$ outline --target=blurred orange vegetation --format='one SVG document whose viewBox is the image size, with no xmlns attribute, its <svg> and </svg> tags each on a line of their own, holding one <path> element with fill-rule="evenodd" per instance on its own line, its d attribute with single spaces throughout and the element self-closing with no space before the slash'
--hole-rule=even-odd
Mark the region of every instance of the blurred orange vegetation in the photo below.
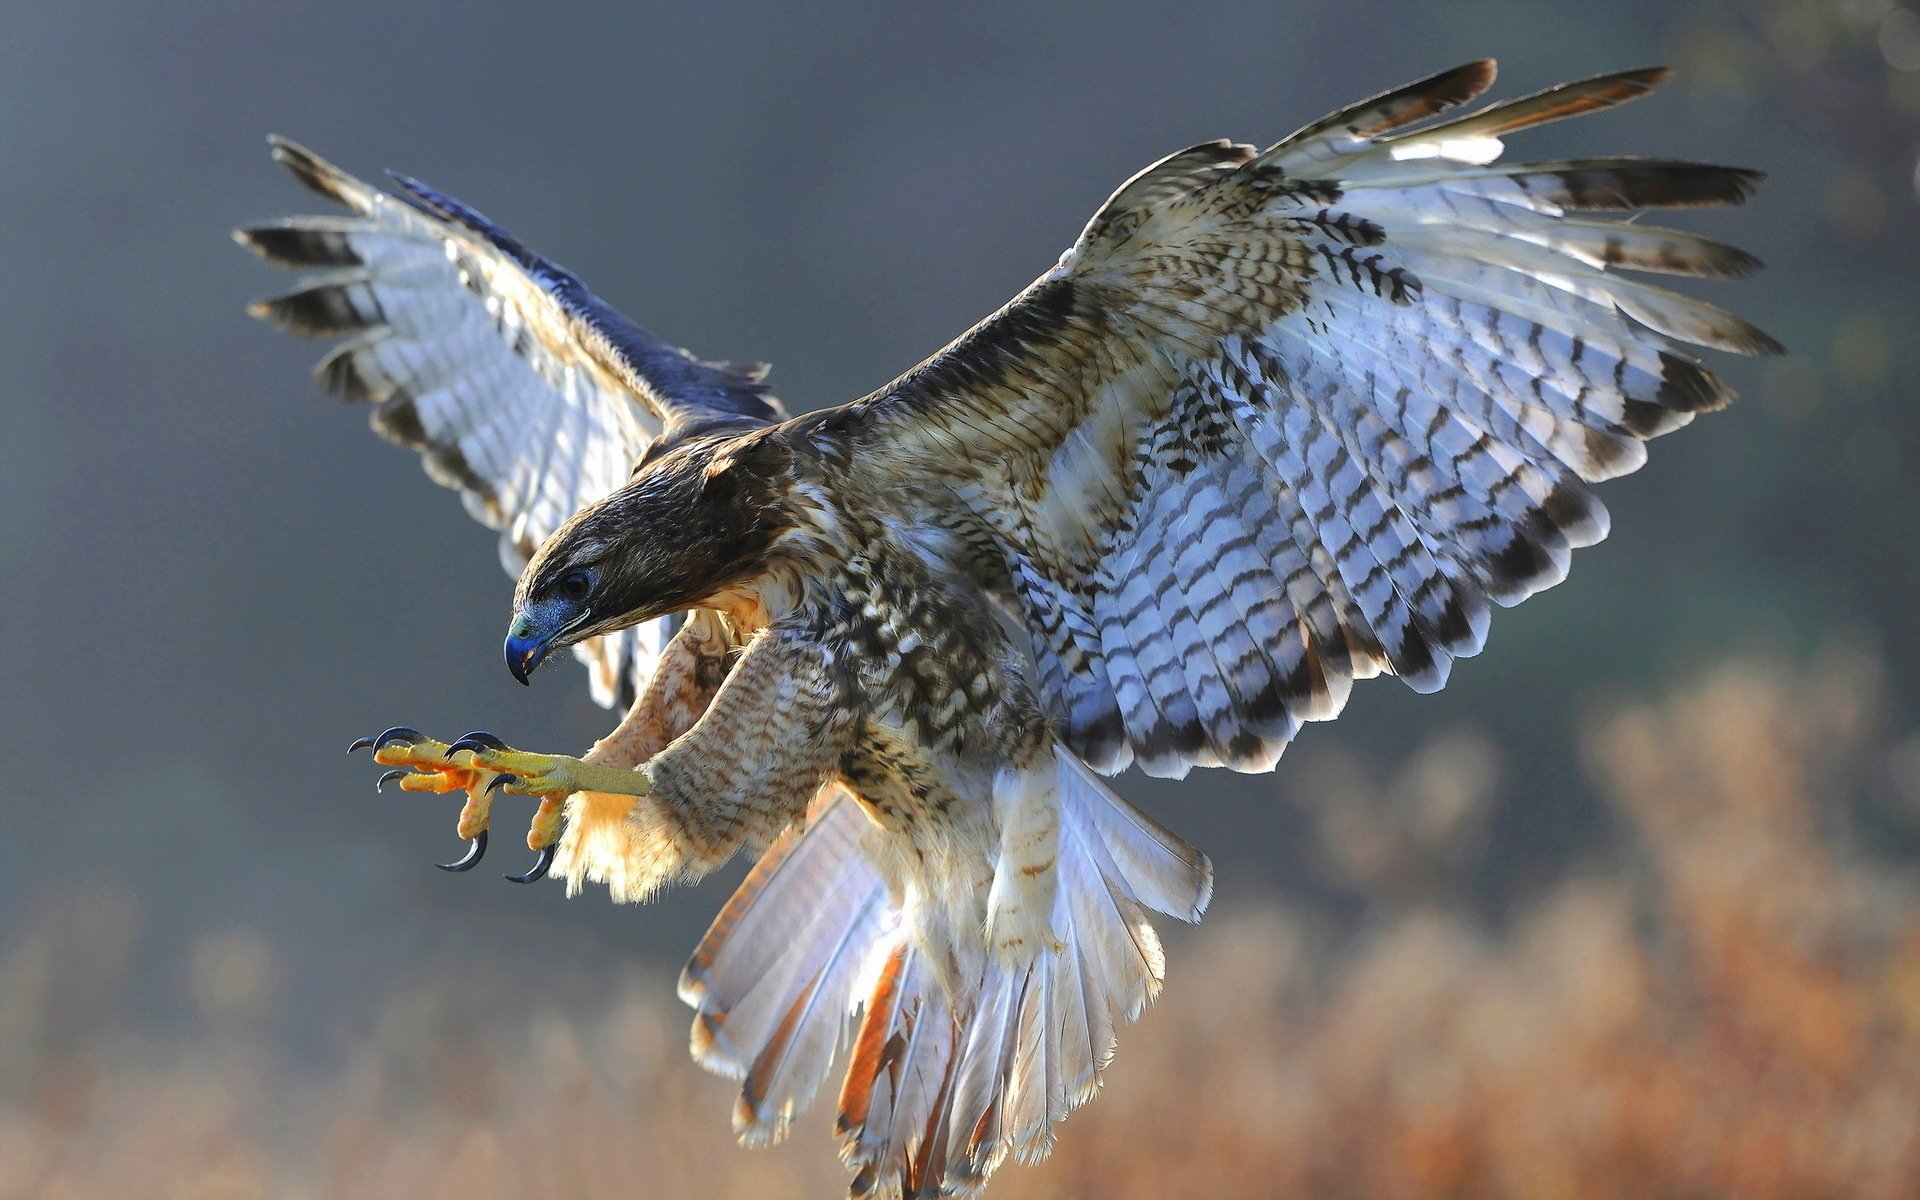
<svg viewBox="0 0 1920 1200">
<path fill-rule="evenodd" d="M 1875 863 L 1849 830 L 1851 800 L 1876 788 L 1914 796 L 1920 745 L 1880 727 L 1878 667 L 1869 656 L 1837 650 L 1800 669 L 1735 663 L 1662 699 L 1595 713 L 1582 732 L 1583 751 L 1617 818 L 1614 843 L 1494 927 L 1467 912 L 1444 881 L 1471 857 L 1500 765 L 1493 746 L 1470 732 L 1439 736 L 1382 783 L 1335 750 L 1300 755 L 1332 863 L 1371 903 L 1357 935 L 1302 907 L 1227 911 L 1172 944 L 1169 992 L 1126 1036 L 1102 1097 L 1070 1119 L 1045 1166 L 1005 1168 L 990 1191 L 998 1197 L 1373 1197 L 1658 1198 L 1662 1197 L 1920 1196 L 1920 896 L 1911 866 Z M 760 1153 L 736 1149 L 726 1128 L 730 1090 L 686 1061 L 684 1017 L 651 967 L 605 985 L 603 1008 L 586 1016 L 528 1009 L 525 988 L 444 967 L 395 990 L 380 1031 L 335 1072 L 290 1067 L 247 1030 L 274 987 L 270 947 L 235 934 L 196 947 L 186 970 L 211 1032 L 191 1046 L 85 1034 L 87 997 L 111 986 L 129 951 L 127 902 L 109 895 L 55 919 L 0 959 L 0 1197 L 826 1197 L 845 1186 L 819 1105 L 788 1145 Z"/>
</svg>

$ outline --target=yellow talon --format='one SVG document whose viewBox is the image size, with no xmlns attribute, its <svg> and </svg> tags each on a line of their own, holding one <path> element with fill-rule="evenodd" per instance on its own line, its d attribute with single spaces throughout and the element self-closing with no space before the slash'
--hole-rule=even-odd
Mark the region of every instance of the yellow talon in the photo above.
<svg viewBox="0 0 1920 1200">
<path fill-rule="evenodd" d="M 492 798 L 492 794 L 482 782 L 479 773 L 474 773 L 473 778 L 467 789 L 467 800 L 458 817 L 457 830 L 459 836 L 470 840 L 489 827 Z"/>
<path fill-rule="evenodd" d="M 400 788 L 404 791 L 440 794 L 472 788 L 477 777 L 476 772 L 464 771 L 440 771 L 428 769 L 404 776 L 398 781 Z"/>
<path fill-rule="evenodd" d="M 525 840 L 538 857 L 527 873 L 506 876 L 519 884 L 543 879 L 555 861 L 565 819 L 565 801 L 581 792 L 602 803 L 650 794 L 653 780 L 645 766 L 632 769 L 598 764 L 570 756 L 537 754 L 512 749 L 490 733 L 475 730 L 448 744 L 430 739 L 410 728 L 396 727 L 373 738 L 358 739 L 349 750 L 372 748 L 376 763 L 391 768 L 379 783 L 398 781 L 403 791 L 441 794 L 463 789 L 467 795 L 456 822 L 458 834 L 469 842 L 469 852 L 457 862 L 436 864 L 446 871 L 467 872 L 481 860 L 486 850 L 494 792 L 504 791 L 541 798 Z M 631 807 L 633 800 L 626 799 L 621 808 Z"/>
<path fill-rule="evenodd" d="M 445 749 L 445 744 L 429 740 L 418 742 L 392 741 L 373 751 L 373 760 L 378 764 L 388 766 L 409 766 L 420 760 L 439 762 L 438 754 Z"/>
<path fill-rule="evenodd" d="M 457 833 L 476 847 L 460 864 L 441 864 L 449 870 L 465 870 L 479 860 L 490 824 L 494 792 L 503 791 L 541 798 L 527 833 L 527 846 L 542 857 L 528 875 L 509 877 L 525 883 L 543 876 L 562 833 L 566 797 L 586 791 L 604 797 L 641 796 L 651 792 L 651 776 L 644 770 L 599 766 L 571 756 L 538 754 L 511 749 L 490 734 L 475 731 L 449 743 L 426 738 L 413 729 L 395 728 L 375 739 L 362 739 L 354 748 L 372 746 L 376 763 L 394 768 L 382 781 L 396 780 L 404 792 L 441 794 L 464 790 L 467 797 L 457 819 Z"/>
<path fill-rule="evenodd" d="M 534 816 L 527 838 L 528 848 L 537 852 L 546 849 L 557 841 L 560 834 L 564 811 L 564 796 L 548 795 L 543 798 Z"/>
</svg>

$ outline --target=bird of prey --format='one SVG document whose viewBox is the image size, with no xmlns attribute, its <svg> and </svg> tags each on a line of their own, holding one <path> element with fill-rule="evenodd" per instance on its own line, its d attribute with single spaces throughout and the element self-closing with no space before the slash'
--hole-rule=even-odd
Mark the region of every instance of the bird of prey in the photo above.
<svg viewBox="0 0 1920 1200">
<path fill-rule="evenodd" d="M 273 155 L 345 213 L 274 221 L 237 234 L 267 260 L 313 272 L 255 313 L 297 334 L 349 335 L 316 370 L 494 528 L 516 586 L 505 654 L 517 680 L 566 646 L 589 663 L 595 697 L 627 715 L 583 757 L 524 752 L 482 732 L 443 742 L 402 727 L 362 741 L 407 791 L 465 792 L 458 828 L 476 862 L 499 794 L 536 796 L 535 867 L 632 901 L 747 852 L 761 857 L 698 947 L 681 980 L 699 1063 L 739 1082 L 734 1127 L 747 1144 L 778 1140 L 842 1064 L 834 1125 L 858 1196 L 973 1194 L 1006 1157 L 1041 1158 L 1065 1115 L 1096 1092 L 1117 1036 L 1160 989 L 1165 962 L 1149 914 L 1198 920 L 1212 888 L 1207 857 L 1118 797 L 1101 779 L 1128 767 L 1179 777 L 1195 764 L 1267 772 L 1304 722 L 1335 718 L 1356 680 L 1387 672 L 1428 693 L 1485 643 L 1490 611 L 1557 583 L 1609 526 L 1592 485 L 1640 467 L 1648 441 L 1731 399 L 1691 348 L 1765 355 L 1780 347 L 1748 322 L 1636 276 L 1738 277 L 1757 264 L 1736 248 L 1618 215 L 1744 201 L 1759 177 L 1749 170 L 1643 157 L 1500 163 L 1506 134 L 1642 97 L 1667 78 L 1663 69 L 1616 72 L 1455 115 L 1495 78 L 1482 60 L 1349 106 L 1264 149 L 1220 139 L 1171 154 L 1121 185 L 1058 262 L 1002 308 L 900 378 L 853 402 L 789 417 L 755 366 L 703 361 L 650 334 L 470 207 L 402 176 L 388 194 L 279 139 Z"/>
</svg>

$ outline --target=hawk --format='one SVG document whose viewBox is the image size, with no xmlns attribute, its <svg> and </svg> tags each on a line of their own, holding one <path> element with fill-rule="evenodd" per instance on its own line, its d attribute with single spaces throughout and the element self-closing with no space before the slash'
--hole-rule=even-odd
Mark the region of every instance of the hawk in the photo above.
<svg viewBox="0 0 1920 1200">
<path fill-rule="evenodd" d="M 1501 164 L 1505 134 L 1640 98 L 1668 77 L 1660 68 L 1608 74 L 1455 115 L 1495 78 L 1482 60 L 1349 106 L 1264 149 L 1221 139 L 1173 153 L 1122 184 L 1056 264 L 998 311 L 901 377 L 853 403 L 789 417 L 767 387 L 764 366 L 703 361 L 643 330 L 470 207 L 400 175 L 389 194 L 278 138 L 273 156 L 346 212 L 244 228 L 238 240 L 272 262 L 313 272 L 253 312 L 297 334 L 348 335 L 316 370 L 495 529 L 517 590 L 504 653 L 518 680 L 566 646 L 589 664 L 595 698 L 627 715 L 583 757 L 526 753 L 478 731 L 446 743 L 402 727 L 362 741 L 407 791 L 465 792 L 458 828 L 477 862 L 499 794 L 539 797 L 528 845 L 574 892 L 591 880 L 632 901 L 747 852 L 761 857 L 694 953 L 681 981 L 698 1062 L 740 1083 L 733 1124 L 747 1144 L 776 1141 L 841 1066 L 834 1125 L 858 1195 L 969 1195 L 1006 1159 L 1045 1156 L 1061 1119 L 1096 1093 L 1118 1033 L 1159 991 L 1165 961 L 1149 915 L 1198 920 L 1212 888 L 1209 859 L 1113 793 L 1101 779 L 1129 766 L 1175 778 L 1197 765 L 1267 772 L 1304 723 L 1336 717 L 1356 680 L 1387 672 L 1428 693 L 1485 643 L 1490 611 L 1553 585 L 1609 525 L 1592 485 L 1640 467 L 1647 441 L 1731 400 L 1690 348 L 1768 355 L 1779 345 L 1741 318 L 1623 272 L 1737 278 L 1757 264 L 1741 250 L 1617 214 L 1744 201 L 1760 176 L 1742 169 L 1639 157 Z"/>
</svg>

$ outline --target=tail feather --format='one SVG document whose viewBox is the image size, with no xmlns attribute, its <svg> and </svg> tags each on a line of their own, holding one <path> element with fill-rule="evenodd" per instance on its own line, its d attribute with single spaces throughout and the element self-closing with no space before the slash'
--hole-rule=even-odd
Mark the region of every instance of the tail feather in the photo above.
<svg viewBox="0 0 1920 1200">
<path fill-rule="evenodd" d="M 903 929 L 887 950 L 872 995 L 868 998 L 843 1086 L 836 1126 L 843 1140 L 842 1157 L 856 1171 L 850 1193 L 911 1196 L 918 1193 L 926 1172 L 930 1129 L 950 1096 L 953 1050 L 959 1035 L 944 991 Z"/>
<path fill-rule="evenodd" d="M 1206 858 L 1116 796 L 1064 747 L 1055 749 L 1061 839 L 1050 927 L 1065 948 L 1015 963 L 987 954 L 976 978 L 964 978 L 925 949 L 984 931 L 932 931 L 950 912 L 944 905 L 918 902 L 916 886 L 889 887 L 864 848 L 866 822 L 855 799 L 836 788 L 822 798 L 805 830 L 786 833 L 724 908 L 683 974 L 680 994 L 697 1009 L 692 1048 L 702 1066 L 743 1082 L 734 1124 L 750 1145 L 776 1140 L 817 1090 L 844 1041 L 849 1048 L 836 1121 L 855 1196 L 918 1197 L 973 1194 L 1008 1156 L 1032 1161 L 1048 1154 L 1057 1123 L 1096 1093 L 1122 1024 L 1137 1017 L 1159 990 L 1166 963 L 1149 911 L 1196 921 L 1209 899 L 1212 869 Z"/>
<path fill-rule="evenodd" d="M 960 1060 L 960 1081 L 947 1130 L 948 1191 L 965 1194 L 978 1189 L 1008 1155 L 1031 1163 L 1050 1152 L 1057 1123 L 1098 1092 L 1101 1074 L 1112 1058 L 1120 1025 L 1137 1017 L 1158 993 L 1165 971 L 1164 952 L 1147 916 L 1149 909 L 1188 920 L 1197 920 L 1211 894 L 1211 867 L 1205 858 L 1110 792 L 1078 759 L 1060 751 L 1062 820 L 1059 875 L 1052 925 L 1065 950 L 1041 956 L 1016 970 L 990 964 Z"/>
<path fill-rule="evenodd" d="M 857 848 L 866 823 L 854 801 L 838 788 L 825 793 L 804 835 L 790 830 L 773 846 L 721 912 L 682 973 L 679 995 L 697 1010 L 690 1044 L 695 1060 L 714 1073 L 743 1081 L 734 1126 L 745 1142 L 762 1144 L 779 1140 L 825 1080 L 847 1029 L 848 995 L 889 914 L 885 884 Z"/>
<path fill-rule="evenodd" d="M 849 923 L 828 952 L 827 962 L 810 976 L 783 1015 L 744 1078 L 734 1114 L 734 1128 L 747 1144 L 765 1144 L 780 1140 L 788 1130 L 792 1119 L 812 1098 L 827 1077 L 844 1036 L 847 1022 L 847 997 L 862 956 L 870 946 L 868 921 L 857 919 Z"/>
<path fill-rule="evenodd" d="M 959 1070 L 946 1140 L 961 1150 L 961 1166 L 974 1168 L 982 1178 L 1000 1159 L 996 1149 L 1002 1145 L 1007 1123 L 1003 1082 L 1010 1076 L 1020 1046 L 1007 1007 L 1014 998 L 1010 988 L 985 991 L 974 1017 Z"/>
<path fill-rule="evenodd" d="M 1061 831 L 1058 884 L 1051 924 L 1066 948 L 1058 954 L 1044 954 L 1018 970 L 989 966 L 963 1064 L 963 1087 L 948 1132 L 956 1165 L 949 1170 L 950 1189 L 962 1193 L 977 1189 L 1009 1154 L 1028 1162 L 1044 1157 L 1052 1147 L 1055 1125 L 1096 1093 L 1115 1048 L 1119 1026 L 1136 1018 L 1157 994 L 1165 973 L 1164 952 L 1147 916 L 1150 910 L 1192 921 L 1203 912 L 1211 893 L 1211 867 L 1206 858 L 1115 795 L 1078 759 L 1062 749 L 1057 754 L 1060 777 Z"/>
</svg>

